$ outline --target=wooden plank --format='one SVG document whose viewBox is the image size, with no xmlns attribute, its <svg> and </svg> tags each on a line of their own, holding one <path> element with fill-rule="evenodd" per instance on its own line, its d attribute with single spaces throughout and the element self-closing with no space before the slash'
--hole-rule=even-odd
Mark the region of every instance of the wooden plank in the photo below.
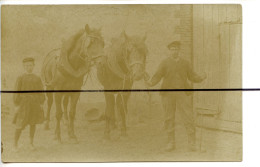
<svg viewBox="0 0 260 167">
<path fill-rule="evenodd" d="M 243 134 L 242 133 L 242 123 L 238 122 L 234 122 L 221 120 L 217 119 L 214 117 L 201 115 L 197 115 L 196 120 L 196 125 L 199 127 L 207 128 L 217 130 L 232 132 L 239 133 Z"/>
<path fill-rule="evenodd" d="M 180 9 L 184 11 L 189 11 L 192 7 L 192 5 L 186 4 L 182 4 L 181 6 L 180 4 Z"/>
<path fill-rule="evenodd" d="M 208 14 L 210 17 L 210 21 L 208 22 L 209 26 L 209 33 L 206 38 L 210 40 L 206 43 L 209 45 L 207 53 L 208 60 L 207 61 L 208 66 L 207 69 L 208 78 L 206 79 L 208 80 L 207 87 L 210 88 L 218 88 L 218 83 L 219 79 L 218 76 L 219 72 L 218 71 L 219 67 L 218 48 L 218 35 L 215 34 L 218 34 L 218 7 L 215 5 L 210 5 L 210 11 L 209 9 L 210 14 Z M 208 108 L 214 110 L 218 110 L 219 103 L 218 99 L 218 92 L 207 92 L 207 96 L 205 96 L 206 100 L 207 100 Z"/>
<path fill-rule="evenodd" d="M 225 43 L 222 42 L 226 40 L 225 36 L 226 38 L 227 34 L 228 36 L 226 28 L 224 27 L 224 23 L 227 22 L 227 6 L 225 5 L 219 5 L 218 10 L 219 15 L 218 18 L 219 26 L 220 24 L 219 30 L 220 38 L 219 45 L 219 49 L 220 71 L 219 70 L 220 78 L 220 82 L 219 84 L 220 88 L 227 88 L 226 82 L 227 78 L 225 71 L 226 67 L 224 66 L 226 65 L 225 61 L 227 56 L 226 51 L 226 47 Z M 225 96 L 225 92 L 219 92 L 219 100 L 220 104 L 219 109 L 221 113 L 220 116 L 220 118 L 225 119 L 229 119 L 229 112 L 224 112 L 225 104 L 224 98 Z"/>
<path fill-rule="evenodd" d="M 229 67 L 229 25 L 225 24 L 221 24 L 219 28 L 220 32 L 220 73 L 220 78 L 221 82 L 220 84 L 222 88 L 230 88 L 229 80 L 230 76 Z M 221 95 L 220 104 L 220 108 L 221 114 L 220 116 L 222 119 L 229 120 L 230 114 L 229 110 L 226 109 L 228 105 L 228 104 L 227 100 L 226 102 L 227 92 L 219 92 L 220 97 Z"/>
<path fill-rule="evenodd" d="M 203 5 L 203 9 L 200 9 L 203 14 L 203 17 L 202 28 L 199 29 L 203 35 L 203 42 L 202 53 L 196 57 L 196 63 L 194 60 L 195 66 L 195 70 L 200 73 L 201 72 L 207 72 L 208 76 L 207 80 L 202 83 L 198 84 L 195 84 L 195 87 L 200 88 L 214 88 L 216 77 L 214 76 L 214 72 L 216 68 L 217 65 L 215 60 L 216 60 L 218 56 L 213 55 L 216 51 L 213 50 L 214 46 L 214 40 L 215 36 L 213 34 L 213 28 L 214 30 L 213 21 L 213 16 L 214 10 L 213 10 L 214 5 Z M 216 92 L 197 92 L 195 97 L 194 95 L 194 101 L 196 102 L 194 106 L 196 108 L 204 108 L 213 112 L 214 112 L 219 109 L 218 108 L 218 103 L 215 102 L 218 101 L 218 93 Z M 197 47 L 194 43 L 194 49 L 195 55 L 197 52 Z M 218 8 L 214 8 L 216 10 L 215 13 L 218 14 Z M 216 21 L 215 26 L 218 27 L 218 21 Z M 194 22 L 194 26 L 199 23 Z M 197 33 L 195 30 L 195 28 L 193 33 Z M 194 42 L 198 41 L 195 41 L 195 35 L 194 37 Z M 201 36 L 196 37 L 201 38 Z"/>
<path fill-rule="evenodd" d="M 204 5 L 204 55 L 203 57 L 199 57 L 201 58 L 200 61 L 205 62 L 202 64 L 204 64 L 202 72 L 207 72 L 208 76 L 208 78 L 202 83 L 200 83 L 201 87 L 204 88 L 209 88 L 209 90 L 212 86 L 212 81 L 214 77 L 213 75 L 212 77 L 212 66 L 211 62 L 212 58 L 212 34 L 213 26 L 212 17 L 213 19 L 212 10 L 213 5 Z M 203 98 L 203 104 L 200 104 L 207 108 L 211 109 L 215 109 L 215 107 L 216 103 L 212 103 L 212 93 L 214 92 L 200 92 L 201 98 Z"/>
<path fill-rule="evenodd" d="M 199 72 L 201 67 L 201 63 L 198 59 L 202 56 L 203 57 L 203 37 L 203 21 L 203 5 L 193 5 L 193 66 L 194 70 Z M 194 106 L 196 106 L 201 103 L 201 102 L 198 96 L 198 92 L 195 92 L 194 94 L 193 103 L 194 101 Z M 194 85 L 194 88 L 200 88 L 199 85 Z"/>
<path fill-rule="evenodd" d="M 208 76 L 209 77 L 208 80 L 209 80 L 208 85 L 209 88 L 219 88 L 220 77 L 219 74 L 220 65 L 219 56 L 219 37 L 218 20 L 219 15 L 218 6 L 216 5 L 212 5 L 212 11 L 211 9 L 212 15 L 212 19 L 211 24 L 213 25 L 209 28 L 213 29 L 211 30 L 210 39 L 210 47 L 208 63 L 208 72 L 207 70 Z M 217 111 L 218 113 L 219 109 L 219 104 L 220 100 L 219 96 L 219 92 L 208 92 L 208 94 L 206 97 L 208 101 L 208 108 L 212 110 L 212 112 Z"/>
<path fill-rule="evenodd" d="M 233 22 L 237 22 L 238 20 L 237 5 L 227 5 L 227 20 L 226 21 L 230 23 Z"/>
<path fill-rule="evenodd" d="M 222 88 L 230 88 L 229 79 L 230 75 L 229 77 L 230 72 L 229 65 L 230 64 L 229 59 L 230 52 L 229 51 L 229 32 L 229 25 L 222 24 L 219 28 L 220 28 L 220 62 L 221 66 L 220 73 L 221 77 L 220 77 L 222 81 L 221 86 L 222 84 Z"/>
<path fill-rule="evenodd" d="M 242 122 L 242 92 L 226 92 L 224 97 L 223 98 L 223 109 L 221 110 L 222 114 L 220 115 L 220 119 L 223 120 L 231 121 Z"/>
<path fill-rule="evenodd" d="M 233 24 L 229 26 L 230 36 L 230 41 L 229 39 L 230 45 L 229 43 L 230 49 L 230 87 L 235 88 L 241 88 L 242 86 L 242 45 L 242 25 L 240 24 Z"/>
<path fill-rule="evenodd" d="M 219 24 L 221 24 L 227 21 L 227 6 L 225 5 L 218 5 L 218 14 L 219 12 L 218 20 Z"/>
<path fill-rule="evenodd" d="M 202 84 L 203 88 L 209 88 L 212 77 L 210 73 L 210 64 L 209 64 L 211 56 L 212 44 L 212 5 L 204 5 L 204 40 L 204 56 L 202 57 L 200 57 L 200 61 L 203 61 L 204 63 L 204 69 L 201 71 L 206 71 L 210 74 L 209 75 L 206 81 Z"/>
<path fill-rule="evenodd" d="M 237 5 L 237 15 L 239 16 L 237 16 L 240 24 L 241 22 L 242 24 L 242 5 L 238 4 L 240 5 Z"/>
<path fill-rule="evenodd" d="M 230 41 L 229 47 L 230 45 L 230 87 L 235 88 L 241 88 L 242 86 L 242 25 L 240 24 L 232 24 L 230 25 L 229 26 L 230 38 L 229 43 Z M 228 92 L 226 96 L 226 101 L 230 102 L 229 103 L 226 107 L 225 109 L 230 111 L 229 112 L 231 113 L 229 119 L 233 121 L 241 121 L 242 119 L 242 93 L 240 92 Z"/>
<path fill-rule="evenodd" d="M 219 27 L 218 23 L 219 19 L 219 14 L 218 5 L 213 5 L 213 10 L 212 17 L 213 21 L 212 22 L 213 26 L 212 35 L 212 56 L 211 58 L 213 67 L 215 67 L 212 69 L 213 81 L 212 88 L 220 88 L 220 77 L 219 72 L 220 68 L 219 51 Z M 217 91 L 216 93 L 218 93 Z"/>
</svg>

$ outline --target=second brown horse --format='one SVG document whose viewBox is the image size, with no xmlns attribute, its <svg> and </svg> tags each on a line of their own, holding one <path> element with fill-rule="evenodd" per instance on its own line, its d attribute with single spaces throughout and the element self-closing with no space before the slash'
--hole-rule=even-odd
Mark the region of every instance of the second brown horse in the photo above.
<svg viewBox="0 0 260 167">
<path fill-rule="evenodd" d="M 77 103 L 79 98 L 80 92 L 71 92 L 67 93 L 61 92 L 65 90 L 67 91 L 74 90 L 81 90 L 83 83 L 84 75 L 88 73 L 90 69 L 92 60 L 96 58 L 103 55 L 104 41 L 101 35 L 100 30 L 96 29 L 90 29 L 87 24 L 84 29 L 81 30 L 74 35 L 66 41 L 64 41 L 61 49 L 56 49 L 50 52 L 46 57 L 43 64 L 42 71 L 42 79 L 45 83 L 47 90 L 55 90 L 55 93 L 47 93 L 47 102 L 48 106 L 47 111 L 45 128 L 49 129 L 50 112 L 54 99 L 56 107 L 56 121 L 55 138 L 61 143 L 61 132 L 60 123 L 63 113 L 65 119 L 68 123 L 68 134 L 71 139 L 77 142 L 76 136 L 74 132 L 74 121 L 76 110 Z M 70 104 L 67 117 L 67 109 L 69 100 Z"/>
</svg>

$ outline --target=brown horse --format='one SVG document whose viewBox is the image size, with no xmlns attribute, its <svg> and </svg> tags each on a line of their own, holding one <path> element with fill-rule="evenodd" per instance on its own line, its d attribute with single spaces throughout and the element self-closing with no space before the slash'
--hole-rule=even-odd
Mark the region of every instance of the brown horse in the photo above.
<svg viewBox="0 0 260 167">
<path fill-rule="evenodd" d="M 56 49 L 50 52 L 46 57 L 43 63 L 42 72 L 42 78 L 46 85 L 46 90 L 80 90 L 83 84 L 84 75 L 88 73 L 92 64 L 92 61 L 96 58 L 103 55 L 104 41 L 101 35 L 100 30 L 94 29 L 90 29 L 88 25 L 86 25 L 84 30 L 81 30 L 66 41 L 63 41 L 62 49 Z M 71 92 L 67 93 L 61 92 L 56 92 L 54 93 L 47 93 L 47 103 L 48 105 L 46 118 L 45 129 L 49 129 L 50 112 L 53 102 L 53 97 L 54 97 L 56 108 L 56 120 L 55 139 L 61 142 L 60 122 L 63 114 L 68 126 L 68 134 L 71 139 L 78 141 L 74 132 L 74 119 L 76 111 L 76 106 L 79 98 L 80 92 Z M 70 102 L 69 114 L 67 115 L 68 102 Z"/>
<path fill-rule="evenodd" d="M 144 76 L 145 72 L 145 64 L 146 60 L 147 50 L 145 42 L 146 37 L 142 37 L 136 36 L 129 37 L 123 32 L 120 37 L 112 40 L 112 44 L 105 53 L 106 53 L 97 67 L 97 75 L 99 80 L 104 87 L 105 90 L 114 90 L 131 89 L 134 80 L 138 80 Z M 127 103 L 130 93 L 131 92 L 124 92 L 113 91 L 104 93 L 106 102 L 105 119 L 106 117 L 106 126 L 104 135 L 105 139 L 110 139 L 110 132 L 115 126 L 115 107 L 117 108 L 117 112 L 119 112 L 121 120 L 121 124 L 120 128 L 122 136 L 126 136 L 126 123 Z"/>
</svg>

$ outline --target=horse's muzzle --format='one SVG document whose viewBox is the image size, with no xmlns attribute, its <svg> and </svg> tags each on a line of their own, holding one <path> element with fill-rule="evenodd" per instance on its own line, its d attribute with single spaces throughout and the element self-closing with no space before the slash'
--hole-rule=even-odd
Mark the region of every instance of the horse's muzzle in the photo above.
<svg viewBox="0 0 260 167">
<path fill-rule="evenodd" d="M 132 71 L 132 77 L 133 81 L 137 81 L 143 78 L 144 76 L 144 69 L 142 65 L 143 64 L 135 64 L 134 66 L 133 64 Z"/>
</svg>

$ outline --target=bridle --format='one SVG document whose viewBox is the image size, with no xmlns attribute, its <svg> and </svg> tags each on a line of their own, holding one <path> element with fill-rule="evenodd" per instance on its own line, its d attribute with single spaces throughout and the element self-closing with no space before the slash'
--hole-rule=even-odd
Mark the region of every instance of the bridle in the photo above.
<svg viewBox="0 0 260 167">
<path fill-rule="evenodd" d="M 131 67 L 137 64 L 142 65 L 140 66 L 144 66 L 144 62 L 142 60 L 138 60 L 134 61 L 129 64 L 127 58 L 129 56 L 128 53 L 128 49 L 129 48 L 125 47 L 124 56 L 124 60 L 127 67 L 130 72 Z"/>
<path fill-rule="evenodd" d="M 87 49 L 91 46 L 93 42 L 92 38 L 93 38 L 97 40 L 103 41 L 104 40 L 100 37 L 92 35 L 88 35 L 84 34 L 85 35 L 81 38 L 85 38 L 81 40 L 83 40 L 83 41 L 81 45 L 81 49 L 78 57 L 83 61 L 88 61 L 91 56 L 87 55 L 87 52 L 86 54 L 85 49 Z M 90 61 L 90 63 L 94 61 L 95 58 L 91 58 Z M 88 42 L 88 43 L 87 47 L 85 47 L 87 42 Z M 84 53 L 85 57 L 80 56 L 83 55 Z"/>
<path fill-rule="evenodd" d="M 143 66 L 144 64 L 141 60 L 139 61 L 135 61 L 130 64 L 129 63 L 129 67 L 132 67 L 134 65 L 139 64 Z"/>
</svg>

